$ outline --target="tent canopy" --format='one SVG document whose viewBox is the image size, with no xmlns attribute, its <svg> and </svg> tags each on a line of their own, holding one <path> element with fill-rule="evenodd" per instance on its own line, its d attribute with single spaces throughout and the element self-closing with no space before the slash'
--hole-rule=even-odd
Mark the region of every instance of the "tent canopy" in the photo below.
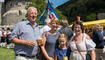
<svg viewBox="0 0 105 60">
<path fill-rule="evenodd" d="M 83 22 L 83 24 L 85 28 L 91 28 L 96 24 L 100 24 L 100 25 L 105 27 L 105 19 L 100 20 L 92 21 L 87 22 Z M 69 26 L 72 27 L 72 25 Z"/>
</svg>

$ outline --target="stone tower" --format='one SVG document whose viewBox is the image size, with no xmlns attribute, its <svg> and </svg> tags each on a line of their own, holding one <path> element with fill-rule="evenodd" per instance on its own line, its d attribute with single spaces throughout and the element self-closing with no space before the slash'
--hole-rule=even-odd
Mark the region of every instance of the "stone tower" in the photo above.
<svg viewBox="0 0 105 60">
<path fill-rule="evenodd" d="M 2 2 L 0 2 L 0 25 L 1 23 L 2 17 L 1 19 L 2 12 L 1 14 L 2 8 Z"/>
<path fill-rule="evenodd" d="M 23 20 L 24 18 L 25 20 L 25 15 L 27 11 L 25 9 L 26 5 L 31 1 L 29 0 L 5 0 L 5 4 L 4 2 L 5 8 L 5 12 L 2 17 L 2 23 L 0 24 L 5 25 L 14 25 L 19 22 Z"/>
<path fill-rule="evenodd" d="M 4 2 L 4 0 L 0 0 L 0 24 L 1 26 L 2 16 L 2 9 L 3 9 L 2 5 Z"/>
</svg>

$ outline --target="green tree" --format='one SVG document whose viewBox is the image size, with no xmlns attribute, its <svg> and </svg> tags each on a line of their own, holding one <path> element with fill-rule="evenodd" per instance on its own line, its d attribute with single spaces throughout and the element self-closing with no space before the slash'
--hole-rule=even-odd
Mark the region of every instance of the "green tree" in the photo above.
<svg viewBox="0 0 105 60">
<path fill-rule="evenodd" d="M 31 6 L 33 6 L 37 8 L 38 12 L 38 16 L 40 16 L 43 12 L 46 7 L 47 4 L 45 0 L 32 0 L 32 2 L 30 2 L 26 8 L 26 9 Z"/>
<path fill-rule="evenodd" d="M 67 16 L 67 18 L 69 22 L 70 23 L 76 20 L 76 16 L 80 16 L 82 21 L 96 20 L 97 18 L 97 14 L 100 13 L 105 13 L 105 0 L 70 0 L 70 1 L 58 7 L 59 10 L 62 11 L 63 15 Z"/>
</svg>

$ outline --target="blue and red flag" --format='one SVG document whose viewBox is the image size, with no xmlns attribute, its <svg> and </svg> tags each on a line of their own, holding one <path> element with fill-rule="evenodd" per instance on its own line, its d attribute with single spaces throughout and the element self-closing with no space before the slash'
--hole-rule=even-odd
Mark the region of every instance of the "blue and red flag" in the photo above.
<svg viewBox="0 0 105 60">
<path fill-rule="evenodd" d="M 49 1 L 48 2 L 47 7 L 39 18 L 39 19 L 43 25 L 45 24 L 44 20 L 46 19 L 50 20 L 54 18 L 60 21 L 60 19 L 57 15 L 55 11 L 51 5 Z"/>
</svg>

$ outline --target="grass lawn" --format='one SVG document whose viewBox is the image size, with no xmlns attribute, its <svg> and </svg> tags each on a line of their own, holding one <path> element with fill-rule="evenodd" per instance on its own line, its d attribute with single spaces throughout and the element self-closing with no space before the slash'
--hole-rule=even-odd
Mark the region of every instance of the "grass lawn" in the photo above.
<svg viewBox="0 0 105 60">
<path fill-rule="evenodd" d="M 14 60 L 15 58 L 14 52 L 12 48 L 10 49 L 8 49 L 4 47 L 5 48 L 0 47 L 0 60 Z"/>
</svg>

